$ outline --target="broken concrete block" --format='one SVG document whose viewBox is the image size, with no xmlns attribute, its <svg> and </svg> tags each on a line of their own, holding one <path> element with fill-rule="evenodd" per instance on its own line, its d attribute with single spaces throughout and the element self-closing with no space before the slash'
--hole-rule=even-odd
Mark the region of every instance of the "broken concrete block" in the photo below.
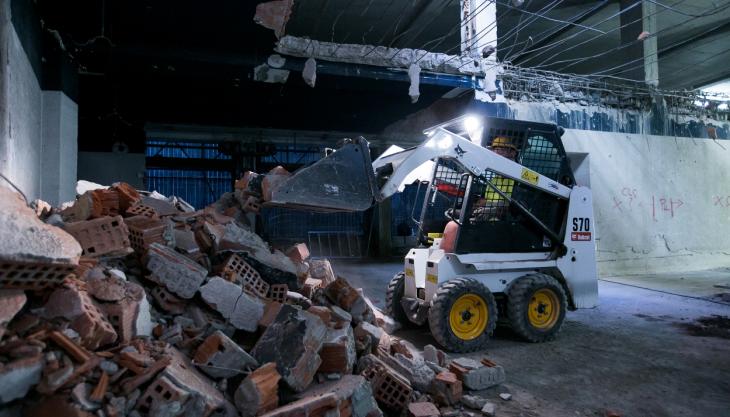
<svg viewBox="0 0 730 417">
<path fill-rule="evenodd" d="M 433 403 L 427 402 L 416 402 L 408 404 L 408 417 L 440 417 L 441 415 L 440 411 Z"/>
<path fill-rule="evenodd" d="M 78 264 L 78 260 L 81 253 L 81 246 L 72 236 L 60 228 L 46 224 L 37 218 L 34 211 L 26 205 L 20 194 L 11 190 L 3 184 L 0 187 L 0 242 L 0 260 L 4 261 L 58 264 Z"/>
<path fill-rule="evenodd" d="M 277 371 L 275 363 L 267 363 L 254 371 L 244 379 L 236 390 L 234 396 L 234 401 L 237 408 L 243 417 L 252 417 L 261 415 L 278 407 L 278 383 L 281 377 Z"/>
<path fill-rule="evenodd" d="M 183 255 L 178 253 L 171 249 L 157 243 L 152 243 L 145 258 L 146 267 L 151 273 L 151 279 L 163 285 L 170 291 L 179 297 L 186 299 L 192 298 L 195 294 L 207 275 L 208 271 L 198 264 Z"/>
<path fill-rule="evenodd" d="M 246 352 L 221 331 L 216 331 L 208 337 L 198 348 L 193 359 L 196 366 L 209 376 L 213 378 L 229 378 L 243 373 L 244 371 L 256 368 L 258 365 L 257 361 Z"/>
<path fill-rule="evenodd" d="M 324 342 L 319 353 L 322 362 L 318 370 L 319 373 L 331 373 L 348 374 L 352 373 L 356 359 L 357 360 L 353 330 L 350 325 L 340 329 L 328 329 Z"/>
<path fill-rule="evenodd" d="M 372 323 L 374 322 L 374 314 L 363 296 L 361 292 L 351 286 L 345 279 L 339 277 L 325 288 L 325 294 L 331 301 L 351 314 L 354 323 L 358 323 L 362 321 L 366 321 Z"/>
<path fill-rule="evenodd" d="M 296 395 L 296 398 L 301 399 L 309 397 L 316 397 L 330 393 L 335 394 L 339 402 L 340 412 L 340 416 L 365 417 L 381 417 L 382 413 L 377 404 L 374 397 L 371 385 L 365 378 L 360 375 L 350 375 L 344 375 L 337 380 L 314 385 L 305 391 Z"/>
<path fill-rule="evenodd" d="M 293 402 L 261 415 L 260 417 L 332 417 L 339 416 L 339 402 L 335 393 L 328 393 L 320 396 L 309 396 Z"/>
<path fill-rule="evenodd" d="M 23 307 L 27 300 L 25 293 L 21 290 L 0 290 L 0 340 L 2 337 L 8 324 Z"/>
<path fill-rule="evenodd" d="M 467 389 L 476 391 L 485 389 L 505 382 L 506 376 L 503 367 L 498 365 L 492 366 L 488 366 L 469 358 L 457 358 L 452 361 L 449 366 L 449 370 L 457 375 Z"/>
<path fill-rule="evenodd" d="M 65 230 L 74 237 L 78 241 L 82 248 L 82 253 L 84 256 L 95 257 L 116 253 L 121 253 L 125 254 L 130 251 L 129 232 L 121 216 L 116 216 L 112 217 L 103 217 L 91 220 L 65 224 Z"/>
<path fill-rule="evenodd" d="M 377 308 L 372 308 L 375 316 L 375 324 L 382 329 L 388 334 L 392 334 L 399 330 L 403 326 L 397 322 L 391 317 L 385 314 Z"/>
<path fill-rule="evenodd" d="M 315 374 L 321 363 L 318 353 L 323 343 L 327 328 L 320 318 L 308 312 L 299 310 L 289 305 L 283 305 L 276 318 L 266 329 L 250 353 L 261 363 L 273 362 L 277 363 L 277 369 L 286 383 L 295 391 L 300 392 L 307 388 L 311 383 Z"/>
<path fill-rule="evenodd" d="M 423 356 L 424 360 L 434 363 L 442 367 L 446 366 L 446 356 L 444 352 L 438 349 L 434 346 L 429 344 L 424 347 Z"/>
<path fill-rule="evenodd" d="M 44 318 L 50 318 L 62 317 L 70 321 L 70 327 L 79 334 L 82 346 L 88 349 L 95 350 L 101 346 L 117 341 L 117 333 L 102 312 L 92 300 L 86 291 L 82 291 L 75 285 L 69 285 L 68 287 L 56 289 L 50 296 L 44 307 Z"/>
<path fill-rule="evenodd" d="M 369 338 L 370 343 L 369 344 L 372 351 L 367 353 L 375 353 L 376 349 L 379 344 L 380 340 L 383 335 L 382 329 L 367 322 L 361 322 L 355 327 L 354 332 L 355 337 L 358 342 L 365 344 L 366 342 L 366 338 Z"/>
<path fill-rule="evenodd" d="M 217 311 L 235 327 L 239 329 L 251 332 L 256 330 L 264 312 L 264 302 L 245 293 L 242 288 L 238 285 L 218 277 L 212 277 L 207 283 L 200 288 L 200 292 L 203 299 L 206 303 Z"/>
<path fill-rule="evenodd" d="M 484 407 L 488 399 L 477 396 L 471 395 L 463 395 L 460 401 L 466 406 L 472 409 L 480 410 Z"/>
<path fill-rule="evenodd" d="M 431 393 L 438 403 L 445 405 L 453 405 L 458 403 L 462 396 L 462 382 L 451 372 L 445 371 L 435 376 L 431 385 Z"/>
<path fill-rule="evenodd" d="M 24 397 L 32 387 L 39 383 L 44 363 L 42 354 L 32 357 L 22 358 L 6 364 L 0 368 L 0 403 L 4 404 L 16 399 Z"/>
<path fill-rule="evenodd" d="M 496 414 L 496 405 L 493 403 L 486 402 L 482 408 L 481 409 L 482 414 L 483 414 L 488 417 L 494 417 Z"/>
<path fill-rule="evenodd" d="M 397 353 L 392 356 L 388 355 L 383 356 L 382 359 L 385 363 L 405 377 L 416 390 L 424 392 L 428 392 L 432 381 L 437 374 L 429 367 L 425 361 L 419 358 L 411 358 L 399 353 Z"/>
</svg>

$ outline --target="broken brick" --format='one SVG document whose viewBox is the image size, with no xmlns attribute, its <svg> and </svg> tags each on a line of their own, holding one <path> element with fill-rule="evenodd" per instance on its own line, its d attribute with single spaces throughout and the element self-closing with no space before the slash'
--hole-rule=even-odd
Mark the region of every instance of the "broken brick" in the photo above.
<svg viewBox="0 0 730 417">
<path fill-rule="evenodd" d="M 331 311 L 329 308 L 322 306 L 313 306 L 309 308 L 308 307 L 307 311 L 313 314 L 318 316 L 325 324 L 329 324 L 332 318 Z"/>
<path fill-rule="evenodd" d="M 370 354 L 362 358 L 359 366 L 362 368 L 360 374 L 369 381 L 373 389 L 374 396 L 377 401 L 386 408 L 393 410 L 403 410 L 410 399 L 413 390 L 406 378 L 394 370 L 374 355 Z"/>
<path fill-rule="evenodd" d="M 259 416 L 278 407 L 278 383 L 281 378 L 280 374 L 277 372 L 275 363 L 267 363 L 254 371 L 244 379 L 236 390 L 234 396 L 235 405 L 243 417 L 248 417 Z"/>
<path fill-rule="evenodd" d="M 327 393 L 320 396 L 314 396 L 306 397 L 283 406 L 262 415 L 259 417 L 323 417 L 340 414 L 331 414 L 339 410 L 339 402 L 335 393 Z"/>
<path fill-rule="evenodd" d="M 326 287 L 336 280 L 335 276 L 334 271 L 329 260 L 327 259 L 319 259 L 317 260 L 311 260 L 309 263 L 309 277 L 320 280 L 321 282 L 321 287 Z"/>
<path fill-rule="evenodd" d="M 147 414 L 154 409 L 156 409 L 159 405 L 169 403 L 174 401 L 179 402 L 182 407 L 188 399 L 189 392 L 177 386 L 165 376 L 160 376 L 151 383 L 137 401 L 136 405 L 136 409 L 143 414 Z"/>
<path fill-rule="evenodd" d="M 138 215 L 132 217 L 128 217 L 124 221 L 129 231 L 129 240 L 132 248 L 139 254 L 144 254 L 152 243 L 158 243 L 165 246 L 171 239 L 170 232 L 166 224 L 157 218 L 154 218 Z"/>
<path fill-rule="evenodd" d="M 352 373 L 356 358 L 355 343 L 352 326 L 347 326 L 340 329 L 328 329 L 324 342 L 319 353 L 322 362 L 318 370 L 319 373 L 332 373 L 347 374 Z"/>
<path fill-rule="evenodd" d="M 119 182 L 113 184 L 111 188 L 116 191 L 117 195 L 118 195 L 119 207 L 120 212 L 122 213 L 126 212 L 129 208 L 135 204 L 142 198 L 135 188 L 128 184 L 124 182 Z"/>
<path fill-rule="evenodd" d="M 124 298 L 114 303 L 102 303 L 98 306 L 106 314 L 107 318 L 118 334 L 120 341 L 124 343 L 131 341 L 133 337 L 138 336 L 149 335 L 149 331 L 141 329 L 142 326 L 147 327 L 151 326 L 151 323 L 146 324 L 138 322 L 140 315 L 145 313 L 144 306 L 147 303 L 145 293 L 142 287 L 133 283 L 126 283 Z M 149 314 L 148 310 L 145 314 Z M 147 310 L 149 309 L 147 304 Z"/>
<path fill-rule="evenodd" d="M 453 405 L 458 403 L 462 396 L 462 383 L 453 372 L 443 371 L 434 378 L 431 385 L 431 393 L 438 403 L 445 405 Z"/>
<path fill-rule="evenodd" d="M 382 412 L 379 408 L 373 396 L 372 388 L 370 384 L 365 378 L 360 375 L 354 375 L 348 374 L 335 381 L 326 382 L 321 384 L 314 385 L 305 391 L 296 395 L 296 398 L 316 397 L 330 393 L 335 394 L 339 402 L 339 416 L 366 417 L 382 417 Z"/>
<path fill-rule="evenodd" d="M 206 303 L 217 311 L 235 327 L 242 330 L 252 332 L 257 329 L 259 320 L 263 317 L 264 305 L 262 301 L 245 293 L 240 286 L 219 277 L 211 277 L 207 283 L 200 288 L 200 292 L 203 299 Z"/>
<path fill-rule="evenodd" d="M 245 371 L 254 368 L 258 365 L 257 361 L 247 353 L 227 336 L 220 331 L 216 331 L 207 338 L 198 348 L 192 361 L 205 373 L 211 377 L 216 378 L 229 378 L 241 374 Z"/>
<path fill-rule="evenodd" d="M 300 291 L 304 296 L 311 299 L 314 295 L 316 290 L 323 287 L 323 281 L 318 279 L 308 277 L 305 280 Z"/>
<path fill-rule="evenodd" d="M 264 305 L 264 312 L 261 318 L 257 324 L 261 327 L 267 327 L 275 320 L 283 304 L 275 301 L 270 301 Z"/>
<path fill-rule="evenodd" d="M 95 257 L 117 252 L 127 252 L 130 246 L 128 229 L 124 223 L 121 216 L 103 217 L 91 220 L 65 224 L 65 230 L 77 239 L 83 250 L 82 254 L 85 256 Z"/>
<path fill-rule="evenodd" d="M 289 291 L 287 284 L 275 284 L 270 286 L 268 297 L 270 300 L 279 302 L 283 303 L 287 301 L 287 294 Z"/>
<path fill-rule="evenodd" d="M 505 382 L 506 376 L 503 367 L 490 363 L 493 366 L 487 366 L 475 360 L 467 358 L 456 358 L 449 365 L 449 370 L 454 373 L 467 389 L 474 390 L 482 390 Z"/>
<path fill-rule="evenodd" d="M 167 201 L 145 196 L 138 202 L 128 209 L 126 213 L 130 216 L 139 215 L 150 217 L 161 217 L 179 214 L 180 212 L 175 206 Z"/>
<path fill-rule="evenodd" d="M 273 362 L 277 363 L 277 369 L 288 386 L 299 393 L 307 388 L 311 383 L 315 374 L 321 363 L 318 353 L 322 345 L 327 328 L 323 322 L 317 316 L 288 305 L 283 305 L 276 318 L 266 329 L 250 353 L 261 363 Z"/>
<path fill-rule="evenodd" d="M 71 274 L 75 272 L 77 266 L 68 264 L 32 263 L 9 261 L 0 261 L 0 288 L 16 289 L 39 290 L 59 285 Z"/>
<path fill-rule="evenodd" d="M 298 243 L 288 249 L 285 253 L 293 262 L 297 263 L 301 263 L 308 259 L 310 255 L 307 245 L 303 243 Z"/>
<path fill-rule="evenodd" d="M 187 303 L 182 299 L 177 297 L 165 289 L 164 287 L 158 286 L 152 288 L 150 292 L 157 303 L 162 309 L 169 313 L 177 315 L 183 314 L 187 308 Z"/>
<path fill-rule="evenodd" d="M 88 349 L 95 350 L 99 347 L 114 342 L 117 338 L 117 334 L 112 326 L 107 320 L 104 315 L 92 300 L 86 291 L 82 291 L 75 285 L 70 285 L 64 288 L 60 288 L 53 291 L 44 307 L 44 317 L 49 318 L 62 317 L 70 321 L 70 327 L 79 334 L 82 346 Z"/>
<path fill-rule="evenodd" d="M 185 299 L 189 299 L 193 297 L 209 272 L 206 269 L 183 255 L 178 253 L 167 247 L 153 242 L 150 246 L 146 256 L 146 267 L 151 273 L 150 279 L 163 285 L 170 291 L 179 297 Z"/>
<path fill-rule="evenodd" d="M 264 177 L 262 183 L 262 199 L 265 201 L 271 201 L 273 191 L 280 186 L 283 182 L 287 180 L 291 175 L 286 169 L 281 166 L 277 166 L 268 172 Z M 290 3 L 289 6 L 291 6 L 291 0 L 285 0 Z"/>
<path fill-rule="evenodd" d="M 247 262 L 237 254 L 232 254 L 226 261 L 224 265 L 218 270 L 221 277 L 229 281 L 242 285 L 244 291 L 251 295 L 262 298 L 266 298 L 270 288 L 269 284 L 263 280 L 258 272 Z"/>
<path fill-rule="evenodd" d="M 349 313 L 355 323 L 366 321 L 372 323 L 374 322 L 374 314 L 361 292 L 351 286 L 345 279 L 339 277 L 325 288 L 325 295 L 334 303 Z"/>
<path fill-rule="evenodd" d="M 119 195 L 115 190 L 109 189 L 96 189 L 98 190 L 87 191 L 91 196 L 92 205 L 90 218 L 97 218 L 107 216 L 116 216 L 120 214 L 119 205 Z"/>
</svg>

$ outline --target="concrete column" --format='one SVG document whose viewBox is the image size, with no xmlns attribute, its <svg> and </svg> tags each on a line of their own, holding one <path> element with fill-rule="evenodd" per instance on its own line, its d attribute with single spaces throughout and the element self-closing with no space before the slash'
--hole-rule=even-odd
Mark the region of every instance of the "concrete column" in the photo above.
<svg viewBox="0 0 730 417">
<path fill-rule="evenodd" d="M 42 91 L 42 126 L 41 179 L 41 198 L 55 206 L 66 201 L 74 200 L 75 195 L 75 185 L 77 177 L 77 147 L 78 125 L 78 105 L 61 91 Z"/>
<path fill-rule="evenodd" d="M 643 41 L 644 63 L 644 72 L 645 82 L 652 87 L 658 87 L 659 77 L 659 71 L 657 47 L 657 36 L 652 36 Z M 657 6 L 655 2 L 649 1 L 642 1 L 643 25 L 643 30 L 653 35 L 658 32 L 656 14 L 657 10 Z"/>
<path fill-rule="evenodd" d="M 620 17 L 621 31 L 621 45 L 628 45 L 621 49 L 617 58 L 627 65 L 617 70 L 619 76 L 637 81 L 643 81 L 650 85 L 657 86 L 658 82 L 657 38 L 653 35 L 641 42 L 636 42 L 639 35 L 645 31 L 651 34 L 657 34 L 656 11 L 656 4 L 650 1 L 645 1 L 637 5 L 634 0 L 619 0 L 622 13 Z"/>
<path fill-rule="evenodd" d="M 461 26 L 461 49 L 462 55 L 468 55 L 477 58 L 481 57 L 481 52 L 484 47 L 491 45 L 497 48 L 496 2 L 488 0 L 460 0 Z M 490 59 L 496 60 L 496 52 Z"/>
</svg>

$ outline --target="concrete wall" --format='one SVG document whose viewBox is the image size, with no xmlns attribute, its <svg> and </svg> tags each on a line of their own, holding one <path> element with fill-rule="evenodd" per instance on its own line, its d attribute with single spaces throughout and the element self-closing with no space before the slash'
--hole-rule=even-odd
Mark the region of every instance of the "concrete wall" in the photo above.
<svg viewBox="0 0 730 417">
<path fill-rule="evenodd" d="M 24 192 L 29 200 L 41 198 L 54 205 L 71 199 L 75 196 L 78 110 L 76 103 L 61 91 L 42 91 L 39 69 L 34 69 L 33 63 L 41 60 L 37 55 L 35 62 L 29 58 L 28 48 L 32 49 L 33 54 L 38 55 L 41 48 L 40 39 L 29 27 L 22 24 L 14 25 L 14 21 L 23 22 L 28 16 L 12 16 L 11 10 L 27 13 L 27 7 L 11 8 L 11 0 L 0 0 L 0 172 L 7 177 Z M 31 34 L 24 37 L 26 41 L 24 46 L 16 27 L 24 28 Z"/>
<path fill-rule="evenodd" d="M 78 179 L 95 182 L 104 185 L 109 185 L 115 182 L 126 182 L 138 189 L 144 189 L 145 155 L 140 153 L 85 152 L 78 152 Z"/>
<path fill-rule="evenodd" d="M 730 265 L 730 146 L 724 141 L 573 130 L 567 130 L 563 138 L 567 152 L 587 153 L 597 226 L 598 262 L 601 275 L 637 274 L 708 269 Z"/>
<path fill-rule="evenodd" d="M 39 81 L 24 50 L 17 33 L 10 21 L 10 0 L 0 1 L 0 28 L 3 54 L 0 66 L 0 83 L 4 92 L 0 98 L 0 117 L 4 118 L 0 135 L 0 172 L 11 180 L 31 199 L 38 198 L 41 193 L 41 177 L 39 168 L 41 161 L 42 95 Z"/>
</svg>

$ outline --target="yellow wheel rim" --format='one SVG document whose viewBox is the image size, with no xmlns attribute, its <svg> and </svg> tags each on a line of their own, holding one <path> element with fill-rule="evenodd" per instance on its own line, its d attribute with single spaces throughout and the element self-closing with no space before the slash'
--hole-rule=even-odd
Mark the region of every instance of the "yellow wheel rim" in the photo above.
<svg viewBox="0 0 730 417">
<path fill-rule="evenodd" d="M 451 331 L 459 338 L 463 340 L 471 340 L 480 336 L 486 328 L 489 317 L 488 309 L 485 301 L 479 296 L 475 294 L 464 294 L 457 299 L 452 305 L 449 316 L 449 320 Z"/>
<path fill-rule="evenodd" d="M 543 288 L 538 290 L 532 295 L 528 309 L 528 318 L 531 325 L 536 328 L 541 329 L 549 329 L 553 327 L 557 321 L 560 313 L 560 303 L 556 294 L 550 289 Z"/>
</svg>

